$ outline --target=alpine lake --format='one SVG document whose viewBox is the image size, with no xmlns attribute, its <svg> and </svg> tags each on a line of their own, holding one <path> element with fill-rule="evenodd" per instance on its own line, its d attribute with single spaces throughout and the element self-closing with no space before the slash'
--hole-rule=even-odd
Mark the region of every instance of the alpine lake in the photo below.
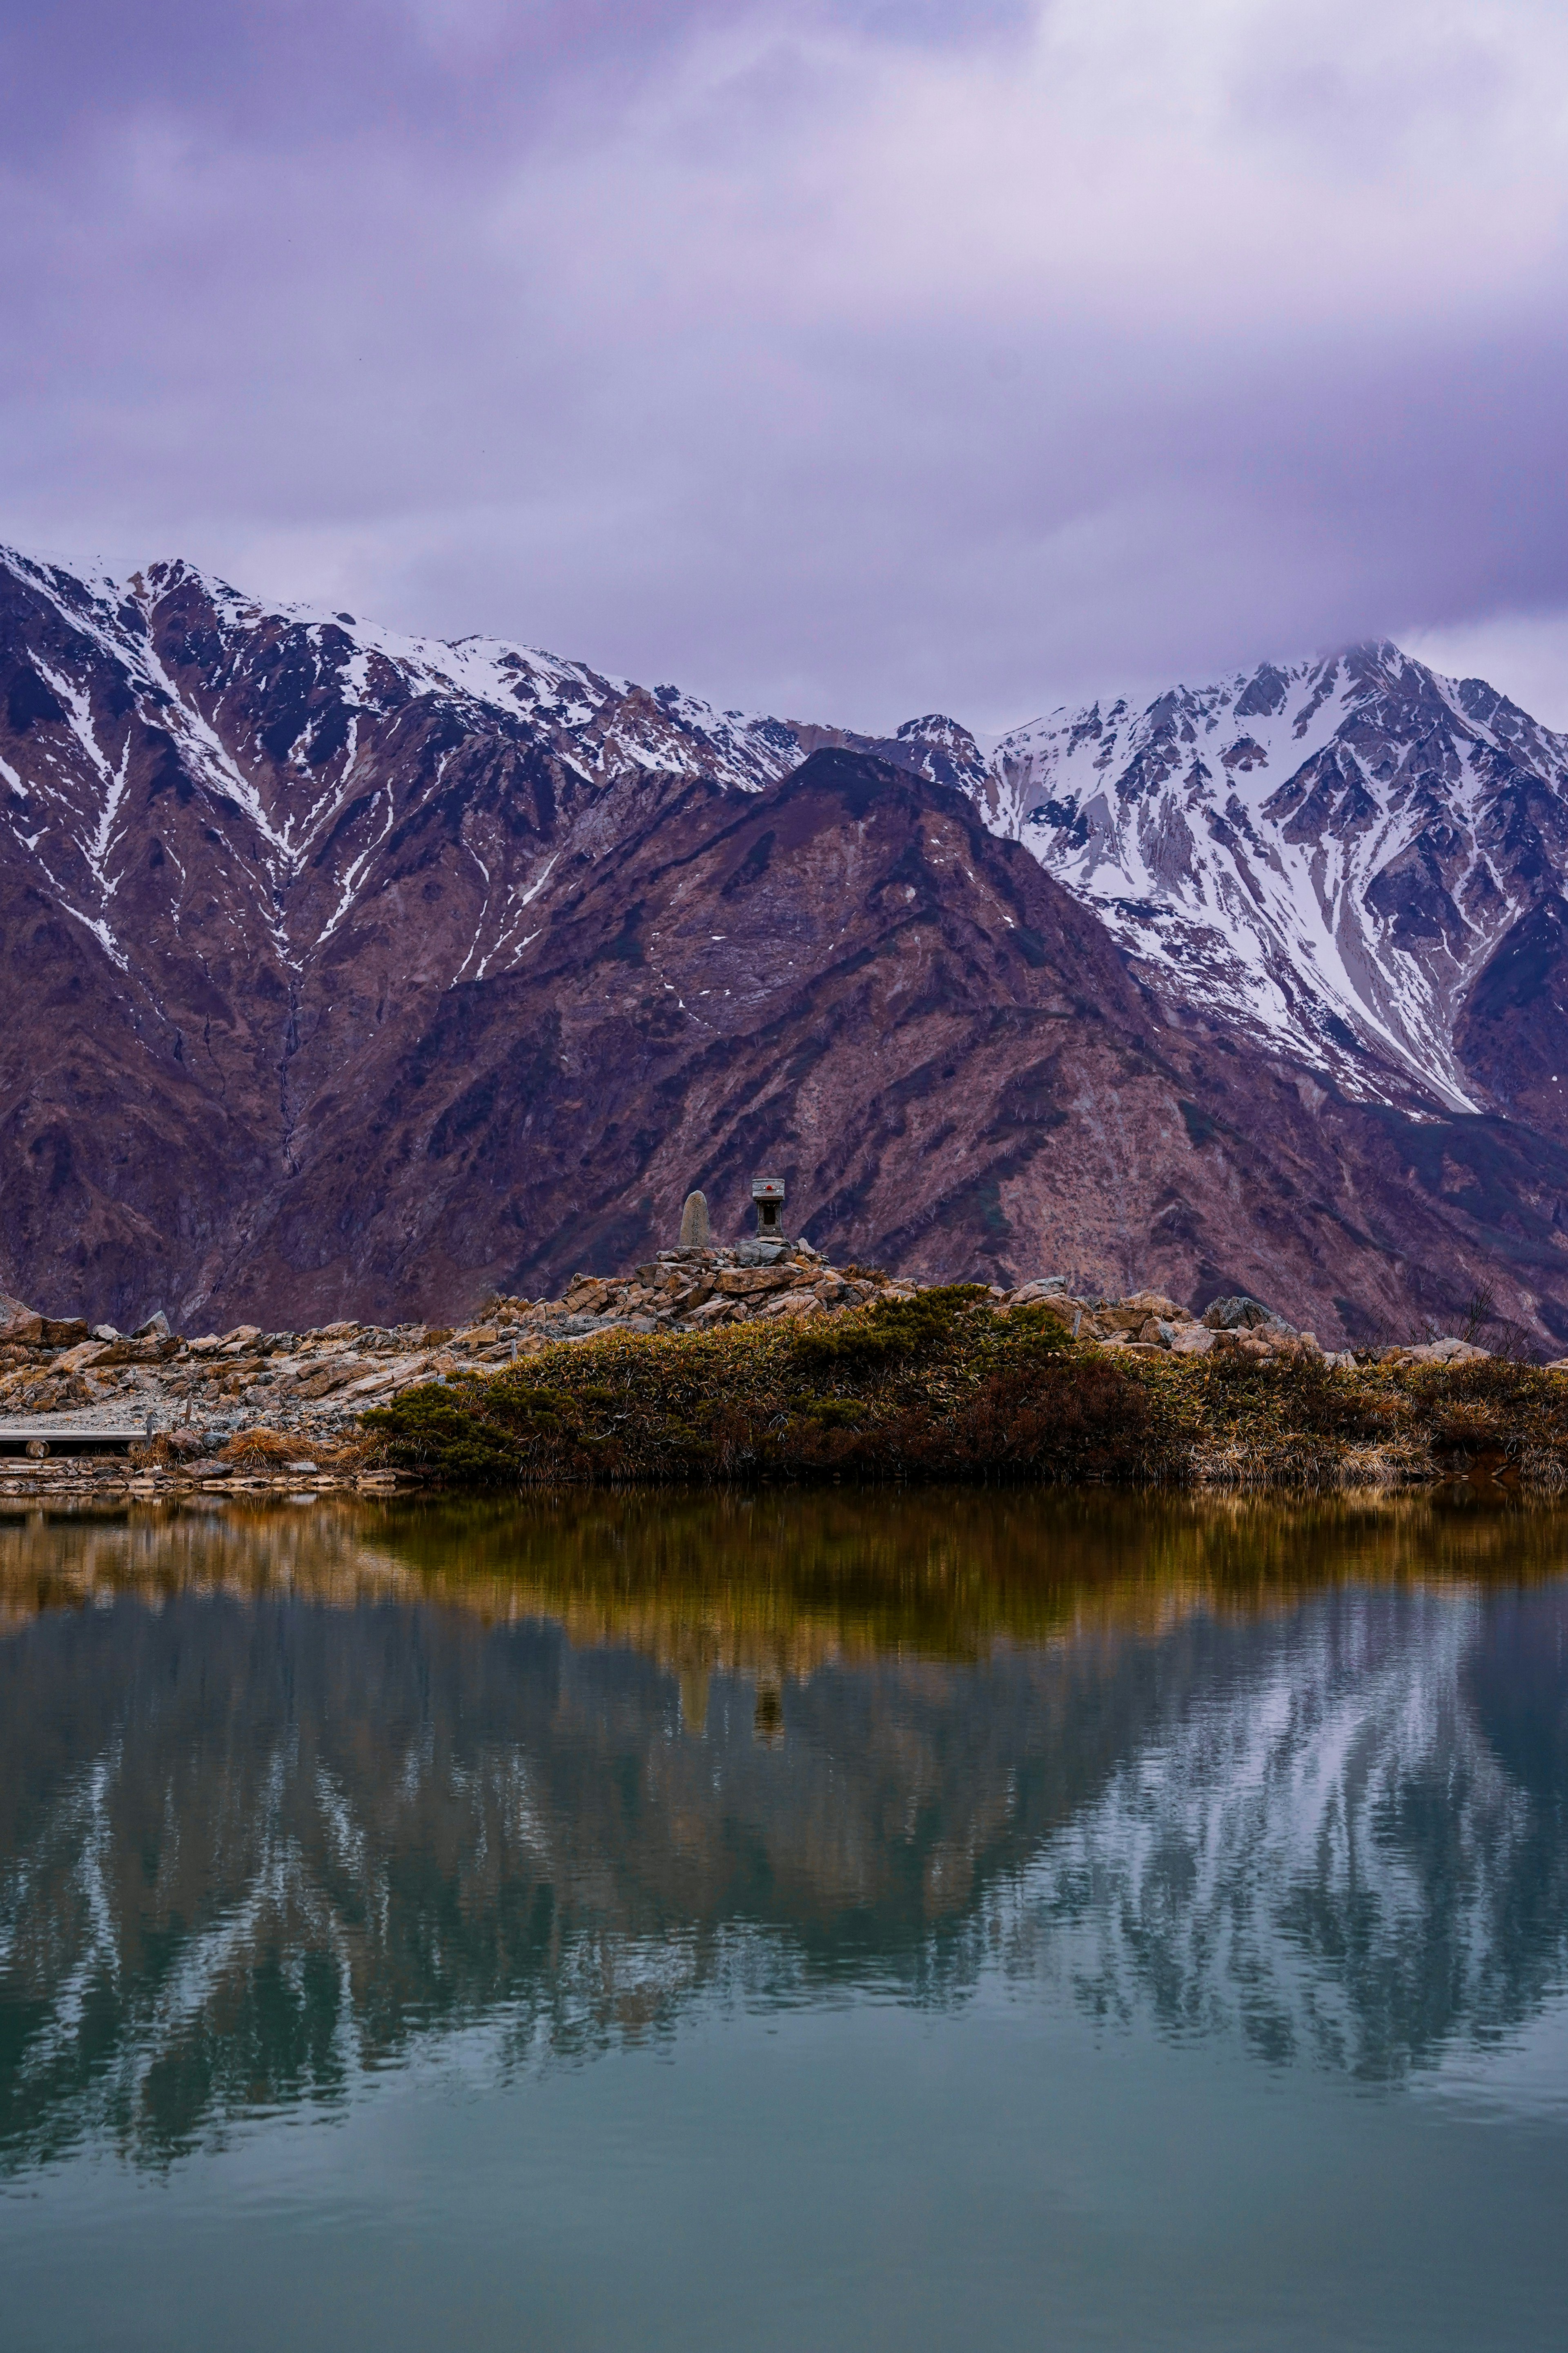
<svg viewBox="0 0 1568 2353">
<path fill-rule="evenodd" d="M 9 2353 L 638 2349 L 638 2353 L 837 2353 L 837 2348 L 1544 2348 L 1568 2338 L 1568 1508 L 1549 1504 L 1138 1498 L 1032 1492 L 828 1492 L 750 1495 L 573 1494 L 501 1505 L 204 1497 L 204 1508 L 19 1509 L 0 1521 L 0 2342 Z"/>
</svg>

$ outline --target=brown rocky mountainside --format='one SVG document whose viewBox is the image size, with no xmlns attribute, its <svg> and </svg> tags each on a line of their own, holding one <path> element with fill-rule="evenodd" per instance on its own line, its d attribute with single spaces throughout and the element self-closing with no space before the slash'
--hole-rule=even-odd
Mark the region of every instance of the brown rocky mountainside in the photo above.
<svg viewBox="0 0 1568 2353">
<path fill-rule="evenodd" d="M 0 1286 L 49 1312 L 133 1324 L 157 1305 L 186 1327 L 460 1317 L 490 1293 L 554 1293 L 575 1269 L 611 1271 L 674 1240 L 683 1195 L 702 1186 L 721 1237 L 742 1230 L 753 1171 L 786 1176 L 790 1222 L 836 1261 L 1012 1283 L 1051 1271 L 1118 1293 L 1144 1283 L 1197 1304 L 1224 1291 L 1255 1293 L 1330 1344 L 1452 1321 L 1478 1283 L 1553 1354 L 1568 1331 L 1568 1152 L 1537 1129 L 1403 1089 L 1399 1105 L 1355 1096 L 1251 1035 L 1172 1018 L 1100 916 L 983 820 L 958 732 L 924 721 L 890 763 L 839 741 L 801 756 L 812 730 L 753 721 L 511 649 L 385 638 L 358 625 L 271 615 L 178 567 L 115 589 L 12 559 L 0 578 L 0 946 L 8 1012 L 0 1050 Z"/>
</svg>

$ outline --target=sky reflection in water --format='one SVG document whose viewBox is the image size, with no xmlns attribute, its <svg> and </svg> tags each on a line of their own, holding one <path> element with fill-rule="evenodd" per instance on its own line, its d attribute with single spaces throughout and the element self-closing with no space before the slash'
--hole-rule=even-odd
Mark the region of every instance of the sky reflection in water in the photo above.
<svg viewBox="0 0 1568 2353">
<path fill-rule="evenodd" d="M 1567 1518 L 1552 1511 L 1441 1513 L 1422 1501 L 1303 1507 L 963 1496 L 572 1500 L 518 1510 L 367 1507 L 0 1524 L 0 2249 L 16 2346 L 378 2343 L 506 2345 L 1039 2344 L 1526 2344 L 1562 2333 L 1561 2198 L 1568 2183 Z"/>
</svg>

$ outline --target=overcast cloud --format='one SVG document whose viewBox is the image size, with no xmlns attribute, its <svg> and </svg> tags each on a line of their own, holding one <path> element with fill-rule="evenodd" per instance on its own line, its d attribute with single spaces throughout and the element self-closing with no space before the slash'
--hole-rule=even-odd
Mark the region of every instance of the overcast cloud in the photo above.
<svg viewBox="0 0 1568 2353">
<path fill-rule="evenodd" d="M 184 552 L 264 595 L 320 600 L 410 628 L 507 635 L 748 706 L 878 727 L 938 707 L 990 730 L 1106 687 L 1147 688 L 1379 633 L 1487 675 L 1568 726 L 1568 18 L 1554 0 L 1055 0 L 1047 5 L 890 0 L 789 6 L 508 0 L 153 0 L 22 8 L 8 0 L 0 25 L 7 121 L 0 199 L 7 330 L 0 375 L 0 536 L 122 569 Z"/>
</svg>

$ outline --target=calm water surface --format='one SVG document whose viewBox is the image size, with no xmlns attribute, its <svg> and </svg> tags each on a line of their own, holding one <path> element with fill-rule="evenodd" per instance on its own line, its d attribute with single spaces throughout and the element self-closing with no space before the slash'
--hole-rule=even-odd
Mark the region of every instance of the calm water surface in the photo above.
<svg viewBox="0 0 1568 2353">
<path fill-rule="evenodd" d="M 687 1502 L 642 1498 L 466 1512 L 351 1504 L 0 1520 L 0 2345 L 30 2348 L 1549 2348 L 1568 2332 L 1568 1513 L 992 1499 L 973 1495 Z"/>
</svg>

